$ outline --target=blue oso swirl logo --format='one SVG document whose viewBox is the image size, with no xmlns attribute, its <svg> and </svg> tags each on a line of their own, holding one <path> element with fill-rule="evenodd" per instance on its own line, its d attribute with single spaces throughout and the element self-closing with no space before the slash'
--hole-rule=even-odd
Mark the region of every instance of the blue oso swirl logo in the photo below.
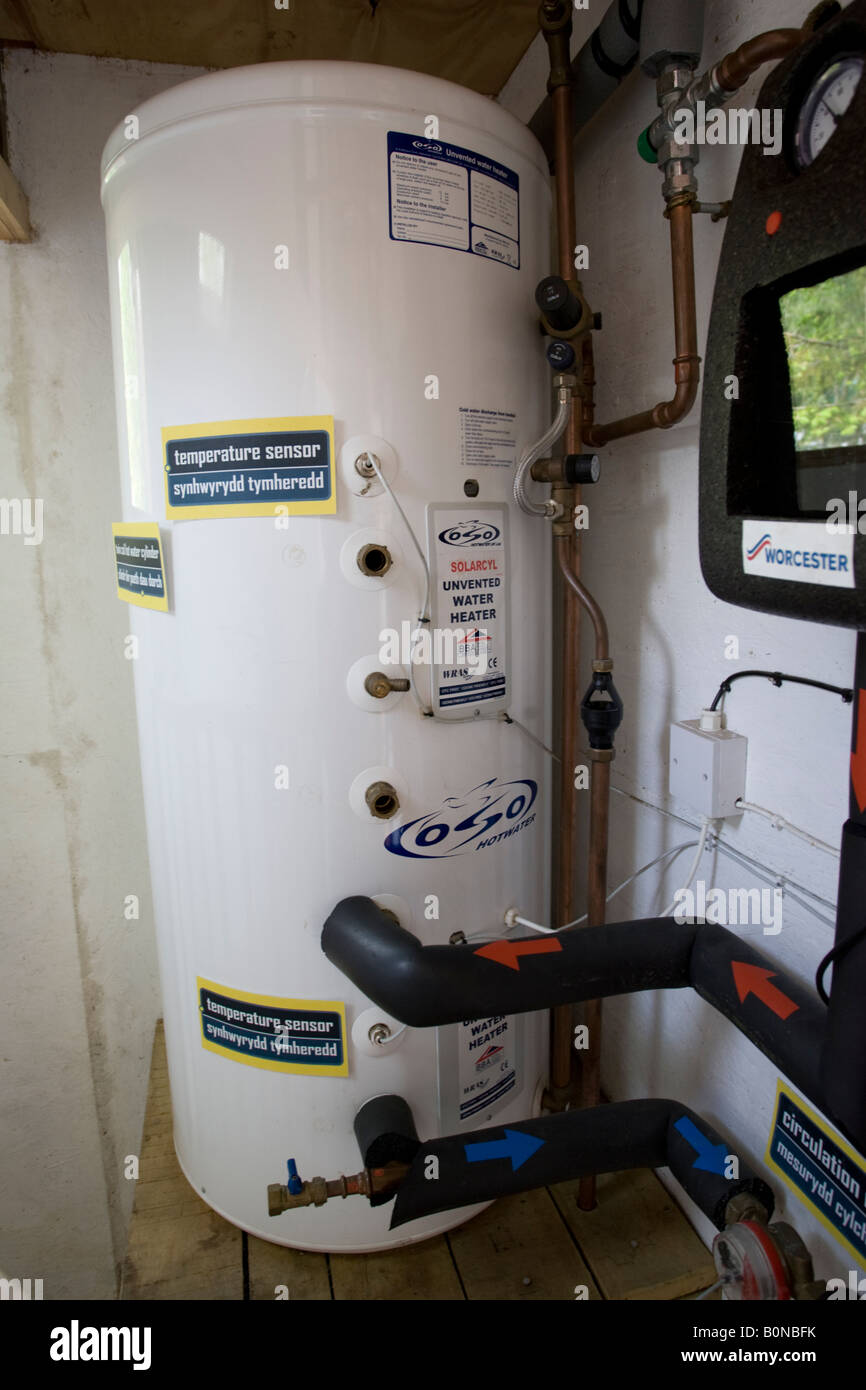
<svg viewBox="0 0 866 1390">
<path fill-rule="evenodd" d="M 422 816 L 391 832 L 383 843 L 389 852 L 408 858 L 438 858 L 453 857 L 497 843 L 526 828 L 536 817 L 530 811 L 537 798 L 537 783 L 529 779 L 501 782 L 494 778 L 478 786 L 462 797 L 449 797 L 438 810 Z"/>
</svg>

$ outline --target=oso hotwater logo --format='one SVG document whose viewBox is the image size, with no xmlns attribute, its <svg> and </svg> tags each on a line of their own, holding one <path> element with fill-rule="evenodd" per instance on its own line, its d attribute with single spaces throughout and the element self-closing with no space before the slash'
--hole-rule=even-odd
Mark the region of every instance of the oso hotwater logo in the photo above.
<svg viewBox="0 0 866 1390">
<path fill-rule="evenodd" d="M 491 523 L 485 523 L 478 520 L 468 520 L 452 525 L 439 533 L 439 539 L 445 544 L 458 547 L 477 546 L 494 546 L 500 544 L 500 529 Z"/>
<path fill-rule="evenodd" d="M 530 779 L 501 782 L 494 777 L 460 797 L 447 797 L 440 808 L 415 819 L 391 832 L 383 843 L 390 853 L 409 858 L 437 858 L 454 857 L 491 846 L 515 835 L 533 823 L 536 814 L 529 814 L 537 798 L 538 784 Z"/>
</svg>

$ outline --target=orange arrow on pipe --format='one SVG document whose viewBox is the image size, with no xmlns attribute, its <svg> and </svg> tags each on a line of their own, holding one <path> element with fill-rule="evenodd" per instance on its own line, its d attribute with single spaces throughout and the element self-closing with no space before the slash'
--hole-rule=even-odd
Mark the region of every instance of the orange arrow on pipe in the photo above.
<svg viewBox="0 0 866 1390">
<path fill-rule="evenodd" d="M 866 690 L 860 689 L 858 695 L 857 735 L 855 751 L 851 755 L 851 782 L 858 806 L 862 814 L 866 808 Z"/>
<path fill-rule="evenodd" d="M 555 939 L 544 939 L 544 940 L 524 942 L 518 941 L 498 940 L 477 949 L 474 954 L 487 958 L 514 970 L 520 971 L 519 958 L 523 956 L 562 951 L 561 943 Z"/>
<path fill-rule="evenodd" d="M 774 972 L 752 964 L 733 960 L 731 964 L 736 988 L 741 1003 L 749 994 L 753 994 L 758 998 L 780 1018 L 784 1020 L 800 1008 L 770 981 L 776 976 Z"/>
</svg>

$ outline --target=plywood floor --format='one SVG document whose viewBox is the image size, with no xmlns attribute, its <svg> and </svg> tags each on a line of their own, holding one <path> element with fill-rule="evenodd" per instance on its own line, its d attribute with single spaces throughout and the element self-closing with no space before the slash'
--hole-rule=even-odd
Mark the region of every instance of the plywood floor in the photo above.
<svg viewBox="0 0 866 1390">
<path fill-rule="evenodd" d="M 588 1214 L 578 1210 L 576 1181 L 504 1199 L 450 1234 L 386 1253 L 351 1256 L 302 1253 L 246 1235 L 213 1212 L 187 1183 L 178 1165 L 172 1143 L 170 1101 L 162 1025 L 157 1026 L 136 1196 L 119 1297 L 125 1300 L 373 1300 L 511 1301 L 516 1300 L 573 1301 L 579 1288 L 583 1298 L 613 1300 L 665 1300 L 686 1297 L 710 1286 L 715 1278 L 711 1258 L 682 1213 L 651 1171 L 642 1171 L 600 1178 L 598 1209 Z"/>
</svg>

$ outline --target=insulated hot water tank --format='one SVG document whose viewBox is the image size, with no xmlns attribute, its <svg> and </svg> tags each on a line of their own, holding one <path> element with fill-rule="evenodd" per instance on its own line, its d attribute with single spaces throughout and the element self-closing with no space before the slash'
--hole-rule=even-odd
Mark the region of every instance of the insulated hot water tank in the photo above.
<svg viewBox="0 0 866 1390">
<path fill-rule="evenodd" d="M 208 75 L 152 98 L 113 132 L 102 159 L 125 530 L 159 524 L 169 608 L 129 607 L 142 772 L 177 1152 L 187 1179 L 213 1208 L 246 1230 L 299 1248 L 364 1252 L 424 1238 L 465 1220 L 475 1209 L 436 1216 L 389 1234 L 390 1205 L 372 1209 L 362 1198 L 267 1217 L 266 1190 L 294 1156 L 304 1176 L 350 1174 L 362 1166 L 351 1123 L 363 1102 L 386 1092 L 406 1098 L 422 1139 L 537 1114 L 546 1059 L 547 1015 L 495 1018 L 430 1030 L 402 1029 L 360 994 L 321 954 L 320 929 L 339 898 L 369 894 L 425 943 L 500 936 L 507 908 L 546 920 L 552 770 L 526 730 L 549 742 L 549 527 L 515 509 L 510 492 L 516 458 L 548 424 L 547 372 L 532 292 L 547 268 L 550 198 L 545 157 L 529 131 L 492 101 L 439 79 L 359 63 L 273 63 Z M 404 690 L 414 654 L 414 689 Z"/>
</svg>

